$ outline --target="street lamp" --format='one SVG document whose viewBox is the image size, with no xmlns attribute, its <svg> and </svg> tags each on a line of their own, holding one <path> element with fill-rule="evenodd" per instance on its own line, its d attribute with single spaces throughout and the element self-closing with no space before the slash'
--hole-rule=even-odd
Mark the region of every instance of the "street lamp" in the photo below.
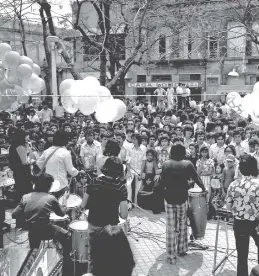
<svg viewBox="0 0 259 276">
<path fill-rule="evenodd" d="M 55 108 L 58 104 L 58 98 L 57 87 L 57 83 L 56 64 L 56 42 L 60 41 L 59 40 L 59 38 L 55 36 L 49 36 L 48 35 L 47 40 L 51 47 L 51 76 L 52 84 L 51 86 L 53 98 L 52 100 L 53 106 L 53 111 Z"/>
</svg>

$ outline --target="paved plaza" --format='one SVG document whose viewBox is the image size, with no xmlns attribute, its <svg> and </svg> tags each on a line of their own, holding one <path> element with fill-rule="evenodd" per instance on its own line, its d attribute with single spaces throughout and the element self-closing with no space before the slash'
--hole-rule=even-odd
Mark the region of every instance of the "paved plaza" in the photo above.
<svg viewBox="0 0 259 276">
<path fill-rule="evenodd" d="M 209 248 L 203 251 L 199 246 L 191 246 L 187 256 L 178 258 L 176 265 L 171 265 L 166 262 L 165 239 L 166 226 L 165 223 L 165 213 L 155 215 L 150 211 L 145 212 L 136 208 L 130 212 L 130 231 L 128 237 L 134 253 L 136 264 L 134 271 L 133 276 L 187 276 L 196 275 L 194 276 L 212 275 L 216 229 L 217 224 L 216 220 L 212 220 L 207 223 L 206 235 L 204 239 L 200 241 L 200 244 Z M 11 232 L 6 234 L 4 240 L 5 248 L 12 248 L 17 247 L 21 249 L 27 250 L 28 246 L 27 235 L 27 231 L 15 231 L 13 227 Z M 226 276 L 236 276 L 236 251 L 234 253 L 217 271 L 215 275 Z M 218 262 L 224 257 L 224 253 L 227 243 L 224 227 L 224 223 L 220 224 L 218 252 Z M 252 239 L 250 241 L 249 265 L 250 269 L 257 264 L 256 248 Z M 228 224 L 228 238 L 230 250 L 235 248 L 232 226 Z M 10 211 L 7 211 L 7 220 L 14 228 L 15 222 L 10 217 Z M 13 241 L 17 243 L 16 245 Z"/>
</svg>

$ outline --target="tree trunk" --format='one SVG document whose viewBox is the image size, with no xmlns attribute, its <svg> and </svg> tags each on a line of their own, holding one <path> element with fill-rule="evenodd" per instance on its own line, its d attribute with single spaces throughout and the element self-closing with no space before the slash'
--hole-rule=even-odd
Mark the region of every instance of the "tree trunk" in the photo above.
<svg viewBox="0 0 259 276">
<path fill-rule="evenodd" d="M 51 85 L 50 87 L 51 81 L 51 54 L 48 47 L 47 39 L 46 39 L 48 35 L 46 24 L 47 24 L 46 19 L 45 21 L 44 11 L 42 7 L 40 7 L 39 11 L 41 19 L 43 30 L 43 41 L 45 53 L 47 66 L 43 66 L 43 70 L 45 74 L 45 78 L 44 76 L 46 86 L 46 90 L 48 95 L 51 95 Z"/>
<path fill-rule="evenodd" d="M 24 56 L 27 56 L 27 51 L 25 41 L 25 31 L 23 21 L 20 15 L 18 13 L 17 15 L 19 24 L 21 32 L 21 42 L 23 50 Z"/>
<path fill-rule="evenodd" d="M 106 50 L 103 48 L 100 54 L 100 84 L 103 86 L 105 86 L 106 82 L 106 71 L 107 67 L 106 67 L 107 65 Z"/>
</svg>

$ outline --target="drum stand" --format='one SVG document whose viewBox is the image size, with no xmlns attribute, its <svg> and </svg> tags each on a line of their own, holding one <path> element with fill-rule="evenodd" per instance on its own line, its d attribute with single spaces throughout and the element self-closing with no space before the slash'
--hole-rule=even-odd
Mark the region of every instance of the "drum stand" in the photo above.
<svg viewBox="0 0 259 276">
<path fill-rule="evenodd" d="M 226 219 L 228 216 L 225 215 L 224 217 L 224 221 L 221 220 L 222 216 L 219 212 L 217 215 L 218 216 L 217 223 L 216 236 L 214 254 L 214 261 L 212 273 L 214 276 L 216 272 L 224 263 L 224 262 L 228 260 L 234 267 L 236 270 L 236 268 L 229 259 L 229 257 L 237 250 L 235 249 L 234 249 L 230 251 L 229 247 L 228 232 L 228 227 Z M 217 264 L 217 259 L 218 245 L 219 227 L 221 222 L 225 223 L 224 224 L 224 230 L 226 237 L 226 248 L 225 255 L 221 261 Z"/>
</svg>

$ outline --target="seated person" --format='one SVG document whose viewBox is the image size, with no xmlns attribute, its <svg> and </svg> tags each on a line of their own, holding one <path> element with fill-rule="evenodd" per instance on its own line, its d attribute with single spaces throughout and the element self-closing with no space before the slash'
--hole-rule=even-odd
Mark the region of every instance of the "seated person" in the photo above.
<svg viewBox="0 0 259 276">
<path fill-rule="evenodd" d="M 23 217 L 27 225 L 29 233 L 28 235 L 29 239 L 29 244 L 31 249 L 35 248 L 39 248 L 42 240 L 54 239 L 61 243 L 63 248 L 63 276 L 72 276 L 69 272 L 68 260 L 70 259 L 71 245 L 70 237 L 68 231 L 56 225 L 51 224 L 49 218 L 51 212 L 53 212 L 59 216 L 64 216 L 66 212 L 66 202 L 69 195 L 67 191 L 63 198 L 62 207 L 54 196 L 48 193 L 51 187 L 54 180 L 52 176 L 48 174 L 44 173 L 37 177 L 35 181 L 35 188 L 33 192 L 23 196 L 19 204 L 12 213 L 12 216 L 15 220 L 19 217 Z"/>
<path fill-rule="evenodd" d="M 134 268 L 135 264 L 132 251 L 127 238 L 121 227 L 109 225 L 97 231 L 92 243 L 93 275 L 96 276 L 105 276 L 109 275 L 114 276 L 131 276 Z"/>
</svg>

